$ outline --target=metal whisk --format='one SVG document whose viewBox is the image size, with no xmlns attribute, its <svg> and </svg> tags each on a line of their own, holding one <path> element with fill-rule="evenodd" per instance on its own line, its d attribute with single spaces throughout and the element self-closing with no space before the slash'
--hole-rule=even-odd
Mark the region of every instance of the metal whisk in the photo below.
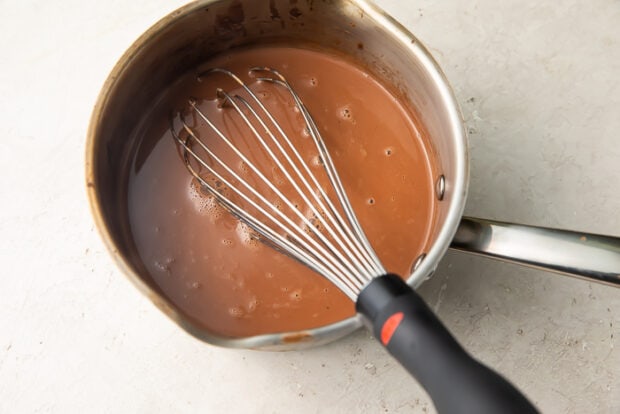
<svg viewBox="0 0 620 414">
<path fill-rule="evenodd" d="M 366 325 L 388 350 L 426 389 L 440 413 L 535 413 L 536 409 L 509 383 L 498 374 L 473 359 L 456 341 L 418 295 L 397 276 L 387 273 L 365 235 L 348 200 L 337 172 L 320 132 L 300 97 L 281 73 L 269 67 L 256 67 L 249 70 L 259 84 L 270 85 L 279 92 L 284 92 L 294 104 L 293 108 L 279 108 L 302 115 L 303 133 L 311 138 L 318 163 L 323 168 L 314 168 L 300 149 L 300 137 L 290 137 L 281 121 L 252 88 L 230 70 L 216 68 L 199 74 L 199 80 L 208 76 L 223 75 L 233 80 L 240 92 L 232 94 L 220 88 L 216 90 L 222 111 L 230 111 L 231 118 L 243 138 L 227 136 L 214 120 L 201 111 L 197 99 L 189 99 L 190 112 L 173 113 L 170 121 L 172 134 L 181 149 L 185 166 L 207 192 L 236 217 L 256 233 L 254 237 L 306 265 L 329 280 L 353 300 Z M 257 149 L 283 176 L 283 184 L 293 191 L 287 197 L 280 183 L 275 182 L 256 161 Z M 245 166 L 250 175 L 240 173 L 227 159 L 231 157 Z M 292 202 L 291 194 L 303 201 L 299 203 Z M 193 124 L 201 124 L 200 131 Z"/>
<path fill-rule="evenodd" d="M 259 67 L 250 69 L 254 73 L 268 74 L 257 78 L 261 82 L 268 82 L 281 87 L 289 93 L 305 121 L 305 126 L 316 147 L 326 173 L 338 199 L 334 202 L 318 182 L 314 173 L 278 121 L 265 106 L 257 95 L 235 74 L 224 69 L 212 69 L 199 75 L 203 77 L 215 73 L 222 73 L 235 80 L 248 96 L 232 95 L 220 89 L 216 91 L 223 104 L 236 112 L 244 126 L 250 130 L 255 140 L 255 144 L 265 150 L 304 203 L 296 206 L 261 170 L 249 156 L 239 151 L 234 141 L 228 137 L 199 109 L 195 100 L 190 100 L 189 104 L 198 116 L 214 132 L 208 139 L 219 139 L 266 185 L 300 222 L 296 222 L 275 206 L 273 199 L 268 199 L 218 156 L 203 139 L 199 138 L 185 120 L 181 118 L 182 129 L 187 135 L 183 138 L 172 128 L 173 135 L 184 150 L 184 161 L 189 171 L 207 191 L 240 220 L 254 230 L 260 238 L 324 276 L 355 301 L 364 286 L 375 277 L 386 273 L 378 258 L 363 232 L 352 209 L 322 137 L 304 104 L 283 76 L 274 69 Z M 192 159 L 238 196 L 242 202 L 235 202 L 220 191 L 192 167 Z M 308 208 L 321 224 L 317 227 L 306 214 Z M 263 221 L 248 210 L 249 205 L 261 214 Z"/>
</svg>

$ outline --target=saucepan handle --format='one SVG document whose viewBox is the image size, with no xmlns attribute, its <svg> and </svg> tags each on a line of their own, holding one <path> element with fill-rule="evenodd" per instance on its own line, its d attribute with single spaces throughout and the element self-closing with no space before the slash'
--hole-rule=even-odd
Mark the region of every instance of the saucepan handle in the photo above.
<svg viewBox="0 0 620 414">
<path fill-rule="evenodd" d="M 620 238 L 616 237 L 508 223 L 468 217 L 463 217 L 450 248 L 497 259 L 569 275 L 611 285 L 620 286 Z"/>
<path fill-rule="evenodd" d="M 462 348 L 415 291 L 396 275 L 386 275 L 374 279 L 360 294 L 356 303 L 357 310 L 363 317 L 368 327 L 374 335 L 408 372 L 415 377 L 428 393 L 440 414 L 463 414 L 467 413 L 486 414 L 524 414 L 537 413 L 536 409 L 516 388 L 501 376 L 472 357 Z"/>
</svg>

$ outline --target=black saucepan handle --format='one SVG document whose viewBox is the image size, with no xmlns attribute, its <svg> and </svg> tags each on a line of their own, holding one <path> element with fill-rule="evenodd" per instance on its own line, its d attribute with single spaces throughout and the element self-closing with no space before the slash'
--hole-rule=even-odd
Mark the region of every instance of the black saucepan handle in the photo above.
<svg viewBox="0 0 620 414">
<path fill-rule="evenodd" d="M 463 349 L 416 292 L 396 275 L 389 274 L 375 279 L 360 293 L 356 305 L 357 311 L 363 316 L 374 335 L 400 363 L 405 368 L 416 378 L 429 394 L 440 414 L 505 414 L 514 413 L 525 414 L 538 412 L 534 406 L 512 385 L 501 376 L 474 359 Z"/>
</svg>

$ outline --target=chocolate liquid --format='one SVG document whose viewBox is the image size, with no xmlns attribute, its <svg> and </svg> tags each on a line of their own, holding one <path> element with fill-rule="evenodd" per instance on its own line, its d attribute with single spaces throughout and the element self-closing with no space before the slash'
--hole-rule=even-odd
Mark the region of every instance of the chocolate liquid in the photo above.
<svg viewBox="0 0 620 414">
<path fill-rule="evenodd" d="M 203 112 L 220 120 L 219 127 L 242 146 L 239 124 L 222 115 L 215 99 L 215 87 L 231 90 L 234 84 L 217 75 L 197 83 L 195 73 L 190 73 L 170 88 L 136 133 L 139 144 L 129 172 L 128 205 L 131 232 L 138 252 L 154 281 L 178 308 L 199 324 L 222 336 L 237 337 L 309 329 L 341 320 L 354 314 L 354 304 L 330 282 L 297 262 L 251 238 L 250 232 L 203 191 L 186 169 L 169 128 L 168 115 L 171 109 L 187 109 L 187 97 L 196 97 Z M 432 166 L 421 130 L 410 113 L 388 89 L 354 63 L 332 54 L 304 49 L 274 46 L 235 51 L 208 62 L 204 67 L 224 67 L 252 82 L 248 69 L 257 65 L 268 65 L 282 72 L 308 108 L 324 138 L 354 210 L 368 238 L 388 271 L 408 276 L 414 260 L 429 247 L 435 204 L 433 193 Z M 305 149 L 301 116 L 280 96 L 271 96 L 265 91 L 263 97 L 276 103 L 286 114 L 285 129 Z M 193 117 L 194 127 L 203 133 L 205 125 Z M 271 178 L 281 181 L 281 174 L 273 168 Z M 240 162 L 234 166 L 242 173 L 248 171 Z M 293 201 L 296 196 L 285 187 Z M 317 163 L 312 168 L 323 168 Z"/>
</svg>

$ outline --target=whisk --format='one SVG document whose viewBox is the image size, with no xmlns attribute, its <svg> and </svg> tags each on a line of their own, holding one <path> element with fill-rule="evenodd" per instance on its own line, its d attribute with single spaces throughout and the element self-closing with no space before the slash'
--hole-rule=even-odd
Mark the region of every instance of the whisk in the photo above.
<svg viewBox="0 0 620 414">
<path fill-rule="evenodd" d="M 198 76 L 199 81 L 209 76 L 221 76 L 236 85 L 233 93 L 217 87 L 216 94 L 222 111 L 226 111 L 237 135 L 227 135 L 223 127 L 201 110 L 197 99 L 189 99 L 188 110 L 170 115 L 171 132 L 181 151 L 186 168 L 209 194 L 241 222 L 251 229 L 253 237 L 304 264 L 329 280 L 353 301 L 366 326 L 382 344 L 425 388 L 440 413 L 534 413 L 537 409 L 505 379 L 470 356 L 457 342 L 421 298 L 399 277 L 385 270 L 356 217 L 319 129 L 300 97 L 281 73 L 269 67 L 254 67 L 249 71 L 256 83 L 288 99 L 273 104 L 234 73 L 222 68 L 209 69 Z M 300 128 L 285 127 L 283 119 L 300 118 Z M 269 170 L 278 172 L 281 179 L 276 182 Z"/>
</svg>

